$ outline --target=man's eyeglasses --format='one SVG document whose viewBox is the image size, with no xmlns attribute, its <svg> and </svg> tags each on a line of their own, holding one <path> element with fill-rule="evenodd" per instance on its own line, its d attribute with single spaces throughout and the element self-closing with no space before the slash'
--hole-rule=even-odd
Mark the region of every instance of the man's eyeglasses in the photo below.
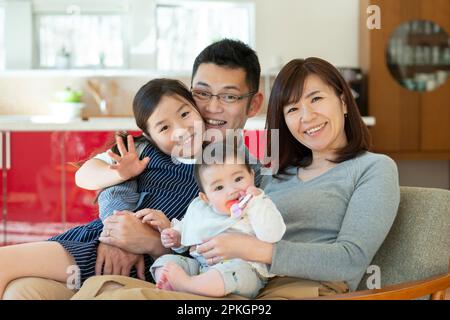
<svg viewBox="0 0 450 320">
<path fill-rule="evenodd" d="M 200 90 L 191 89 L 192 96 L 197 99 L 203 102 L 207 102 L 211 101 L 212 97 L 216 97 L 218 98 L 220 102 L 227 104 L 232 104 L 247 97 L 249 97 L 257 93 L 255 92 L 250 92 L 246 94 L 242 95 L 237 95 L 229 93 L 225 93 L 213 94 L 209 92 Z"/>
</svg>

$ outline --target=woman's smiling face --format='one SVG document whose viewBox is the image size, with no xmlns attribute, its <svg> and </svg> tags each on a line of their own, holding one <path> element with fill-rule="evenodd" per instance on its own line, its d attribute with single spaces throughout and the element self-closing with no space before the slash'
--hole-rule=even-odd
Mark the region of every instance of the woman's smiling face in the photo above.
<svg viewBox="0 0 450 320">
<path fill-rule="evenodd" d="M 178 157 L 192 157 L 201 151 L 203 138 L 204 126 L 203 120 L 199 113 L 191 103 L 178 95 L 166 96 L 162 97 L 155 110 L 149 118 L 147 122 L 147 127 L 151 138 L 159 149 L 166 154 Z"/>
<path fill-rule="evenodd" d="M 289 104 L 283 107 L 283 112 L 287 127 L 291 133 L 299 142 L 312 151 L 313 156 L 334 154 L 336 150 L 347 145 L 347 140 L 344 128 L 345 118 L 347 111 L 346 105 L 330 86 L 325 83 L 320 77 L 314 74 L 311 74 L 306 77 L 300 100 Z"/>
</svg>

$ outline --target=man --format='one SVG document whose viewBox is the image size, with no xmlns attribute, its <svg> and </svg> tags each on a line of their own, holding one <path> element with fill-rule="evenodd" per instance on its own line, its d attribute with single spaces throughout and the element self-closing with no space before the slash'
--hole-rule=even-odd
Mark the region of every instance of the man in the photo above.
<svg viewBox="0 0 450 320">
<path fill-rule="evenodd" d="M 248 118 L 256 115 L 262 106 L 263 94 L 259 92 L 260 66 L 256 53 L 242 42 L 233 40 L 225 39 L 209 46 L 200 53 L 195 60 L 192 73 L 191 90 L 201 114 L 205 120 L 207 129 L 216 129 L 225 137 L 227 129 L 242 129 Z M 135 254 L 130 252 L 148 252 L 154 248 L 149 247 L 154 241 L 159 241 L 159 237 L 137 218 L 129 215 L 121 215 L 105 220 L 105 224 L 112 223 L 109 229 L 113 228 L 123 236 L 119 238 L 107 237 L 106 241 L 98 245 L 96 273 L 106 275 L 122 273 L 117 270 L 129 269 L 129 266 L 138 265 L 142 255 Z M 36 278 L 24 278 L 13 281 L 5 291 L 4 298 L 19 299 L 67 299 L 75 293 L 60 282 Z M 106 154 L 102 154 L 87 161 L 78 171 L 76 177 L 77 185 L 85 189 L 96 190 L 120 183 L 125 180 L 115 171 L 110 169 L 111 161 Z M 259 170 L 256 164 L 255 171 Z"/>
</svg>

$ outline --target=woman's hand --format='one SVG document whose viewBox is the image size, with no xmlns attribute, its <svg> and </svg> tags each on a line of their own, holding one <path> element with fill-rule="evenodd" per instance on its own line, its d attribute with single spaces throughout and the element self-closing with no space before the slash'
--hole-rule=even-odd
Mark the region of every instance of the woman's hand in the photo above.
<svg viewBox="0 0 450 320">
<path fill-rule="evenodd" d="M 117 163 L 108 167 L 113 170 L 117 170 L 117 172 L 122 179 L 128 180 L 142 173 L 147 166 L 149 162 L 149 157 L 145 157 L 144 159 L 140 160 L 135 148 L 133 137 L 132 135 L 127 135 L 127 144 L 128 148 L 126 148 L 121 137 L 116 135 L 116 141 L 120 156 L 111 151 L 108 151 L 108 155 Z"/>
<path fill-rule="evenodd" d="M 143 223 L 147 223 L 148 224 L 160 232 L 165 229 L 170 228 L 171 224 L 170 220 L 169 220 L 163 212 L 159 210 L 149 209 L 142 209 L 133 214 L 135 215 L 134 216 L 142 220 Z"/>
<path fill-rule="evenodd" d="M 202 244 L 197 246 L 197 252 L 203 256 L 210 266 L 224 260 L 238 258 L 249 261 L 261 262 L 262 263 L 271 264 L 272 260 L 272 255 L 273 245 L 262 241 L 252 236 L 238 233 L 223 233 L 206 241 Z"/>
<path fill-rule="evenodd" d="M 101 243 L 100 243 L 97 250 L 97 257 L 95 269 L 96 275 L 117 275 L 130 276 L 131 268 L 135 265 L 137 272 L 138 279 L 145 280 L 145 269 L 144 256 L 141 254 L 133 254 L 116 247 Z"/>
<path fill-rule="evenodd" d="M 138 254 L 147 253 L 154 257 L 157 257 L 165 252 L 166 249 L 162 246 L 160 239 L 160 233 L 146 224 L 142 223 L 140 219 L 134 217 L 133 213 L 128 211 L 120 211 L 104 220 L 104 227 L 99 239 L 101 242 L 118 247 L 132 253 Z"/>
</svg>

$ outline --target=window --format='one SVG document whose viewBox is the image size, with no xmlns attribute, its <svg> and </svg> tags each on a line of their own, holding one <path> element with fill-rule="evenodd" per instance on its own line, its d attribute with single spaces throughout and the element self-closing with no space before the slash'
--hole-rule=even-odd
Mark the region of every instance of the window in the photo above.
<svg viewBox="0 0 450 320">
<path fill-rule="evenodd" d="M 191 70 L 195 58 L 202 49 L 213 42 L 225 38 L 238 39 L 252 46 L 254 41 L 254 3 L 234 2 L 202 1 L 173 1 L 158 4 L 156 8 L 157 38 L 157 50 L 156 65 L 159 70 Z"/>
<path fill-rule="evenodd" d="M 43 68 L 94 68 L 103 67 L 110 68 L 125 67 L 125 61 L 123 32 L 124 28 L 123 16 L 118 14 L 105 14 L 101 15 L 89 14 L 41 14 L 36 16 L 38 47 L 38 67 Z"/>
<path fill-rule="evenodd" d="M 5 27 L 5 12 L 4 8 L 0 2 L 0 70 L 6 69 L 5 68 L 5 31 L 4 33 Z"/>
</svg>

